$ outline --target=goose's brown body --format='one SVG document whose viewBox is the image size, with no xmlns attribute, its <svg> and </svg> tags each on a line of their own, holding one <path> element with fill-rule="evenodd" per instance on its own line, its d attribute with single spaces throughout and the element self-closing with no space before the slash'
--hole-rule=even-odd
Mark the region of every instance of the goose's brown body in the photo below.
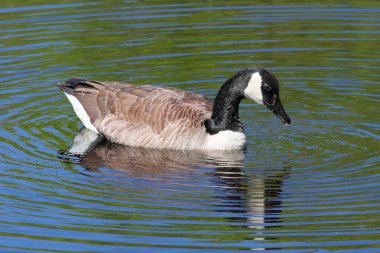
<svg viewBox="0 0 380 253">
<path fill-rule="evenodd" d="M 114 142 L 126 145 L 138 147 L 182 149 L 202 149 L 208 136 L 203 122 L 211 117 L 213 103 L 203 96 L 195 93 L 171 88 L 165 88 L 146 85 L 142 86 L 118 82 L 106 82 L 90 81 L 74 78 L 59 86 L 67 95 L 75 97 L 83 107 L 89 118 L 91 123 L 99 133 L 103 134 L 106 138 Z"/>
</svg>

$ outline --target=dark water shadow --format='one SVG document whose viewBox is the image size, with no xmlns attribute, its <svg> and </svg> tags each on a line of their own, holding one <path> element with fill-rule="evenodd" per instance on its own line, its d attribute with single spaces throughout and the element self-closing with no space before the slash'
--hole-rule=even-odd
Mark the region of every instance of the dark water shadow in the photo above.
<svg viewBox="0 0 380 253">
<path fill-rule="evenodd" d="M 188 182 L 195 180 L 200 176 L 209 180 L 210 186 L 214 187 L 215 191 L 214 197 L 219 200 L 215 211 L 226 213 L 225 219 L 236 227 L 249 228 L 252 232 L 248 239 L 259 241 L 272 240 L 276 238 L 264 236 L 263 230 L 281 227 L 282 193 L 283 182 L 289 174 L 290 168 L 285 164 L 280 168 L 274 168 L 268 173 L 253 173 L 245 168 L 244 163 L 246 153 L 242 151 L 193 151 L 135 148 L 112 143 L 96 136 L 86 129 L 82 129 L 75 138 L 72 147 L 58 153 L 58 157 L 67 162 L 72 162 L 80 165 L 89 172 L 101 173 L 104 168 L 126 173 L 127 177 L 148 179 L 158 181 L 169 181 L 173 183 L 180 178 Z"/>
<path fill-rule="evenodd" d="M 217 197 L 223 200 L 220 208 L 220 212 L 226 212 L 231 216 L 226 216 L 227 220 L 234 224 L 237 229 L 242 228 L 249 228 L 252 232 L 246 238 L 246 240 L 252 240 L 263 244 L 269 241 L 276 241 L 276 237 L 267 234 L 274 234 L 267 231 L 277 229 L 283 227 L 282 223 L 281 214 L 283 210 L 283 183 L 290 174 L 290 167 L 285 164 L 280 168 L 275 168 L 269 173 L 248 173 L 247 168 L 235 167 L 216 167 L 213 180 L 222 188 L 218 189 Z M 251 250 L 278 250 L 282 247 L 256 247 Z"/>
</svg>

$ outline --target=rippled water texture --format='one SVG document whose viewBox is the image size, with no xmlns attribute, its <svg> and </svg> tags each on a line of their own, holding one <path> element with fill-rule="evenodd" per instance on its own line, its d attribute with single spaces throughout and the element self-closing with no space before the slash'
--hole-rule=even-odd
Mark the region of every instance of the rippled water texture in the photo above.
<svg viewBox="0 0 380 253">
<path fill-rule="evenodd" d="M 332 1 L 327 3 L 294 1 L 179 1 L 177 5 L 166 1 L 60 1 L 33 0 L 29 1 L 0 1 L 0 110 L 1 158 L 0 252 L 229 252 L 249 250 L 277 250 L 289 252 L 311 252 L 329 250 L 352 252 L 380 252 L 380 124 L 379 120 L 380 96 L 380 6 L 378 1 Z M 282 101 L 294 124 L 285 128 L 274 115 L 261 106 L 248 102 L 242 103 L 240 113 L 248 138 L 248 150 L 244 152 L 210 153 L 165 151 L 137 149 L 101 142 L 83 157 L 66 156 L 61 152 L 70 146 L 81 127 L 68 101 L 54 85 L 73 76 L 102 80 L 115 80 L 175 87 L 201 93 L 213 99 L 222 82 L 238 70 L 250 66 L 266 66 L 280 79 Z"/>
</svg>

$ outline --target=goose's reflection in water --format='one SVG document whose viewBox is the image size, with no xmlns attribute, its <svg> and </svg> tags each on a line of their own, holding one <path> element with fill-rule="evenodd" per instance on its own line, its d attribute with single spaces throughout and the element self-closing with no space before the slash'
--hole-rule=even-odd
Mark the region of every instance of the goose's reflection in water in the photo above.
<svg viewBox="0 0 380 253">
<path fill-rule="evenodd" d="M 281 226 L 280 214 L 282 210 L 281 194 L 283 181 L 289 173 L 289 167 L 260 170 L 244 167 L 245 151 L 210 151 L 206 152 L 196 151 L 183 151 L 136 148 L 110 143 L 85 128 L 75 137 L 73 145 L 66 150 L 59 153 L 59 157 L 64 160 L 75 161 L 89 171 L 103 172 L 102 167 L 126 173 L 128 177 L 168 182 L 172 184 L 180 184 L 199 187 L 196 182 L 201 176 L 203 181 L 208 179 L 208 186 L 213 188 L 215 200 L 219 198 L 216 211 L 226 213 L 226 219 L 235 225 L 255 230 L 251 239 L 258 240 L 274 239 L 265 236 L 263 229 Z"/>
</svg>

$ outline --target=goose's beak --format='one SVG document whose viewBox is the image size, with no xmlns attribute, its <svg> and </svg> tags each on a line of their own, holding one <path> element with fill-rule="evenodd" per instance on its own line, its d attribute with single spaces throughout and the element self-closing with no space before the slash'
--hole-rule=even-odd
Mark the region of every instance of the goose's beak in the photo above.
<svg viewBox="0 0 380 253">
<path fill-rule="evenodd" d="M 285 110 L 283 107 L 279 97 L 275 95 L 272 103 L 264 102 L 265 105 L 278 117 L 279 117 L 284 124 L 289 124 L 291 123 L 291 119 L 290 118 L 285 111 Z"/>
</svg>

